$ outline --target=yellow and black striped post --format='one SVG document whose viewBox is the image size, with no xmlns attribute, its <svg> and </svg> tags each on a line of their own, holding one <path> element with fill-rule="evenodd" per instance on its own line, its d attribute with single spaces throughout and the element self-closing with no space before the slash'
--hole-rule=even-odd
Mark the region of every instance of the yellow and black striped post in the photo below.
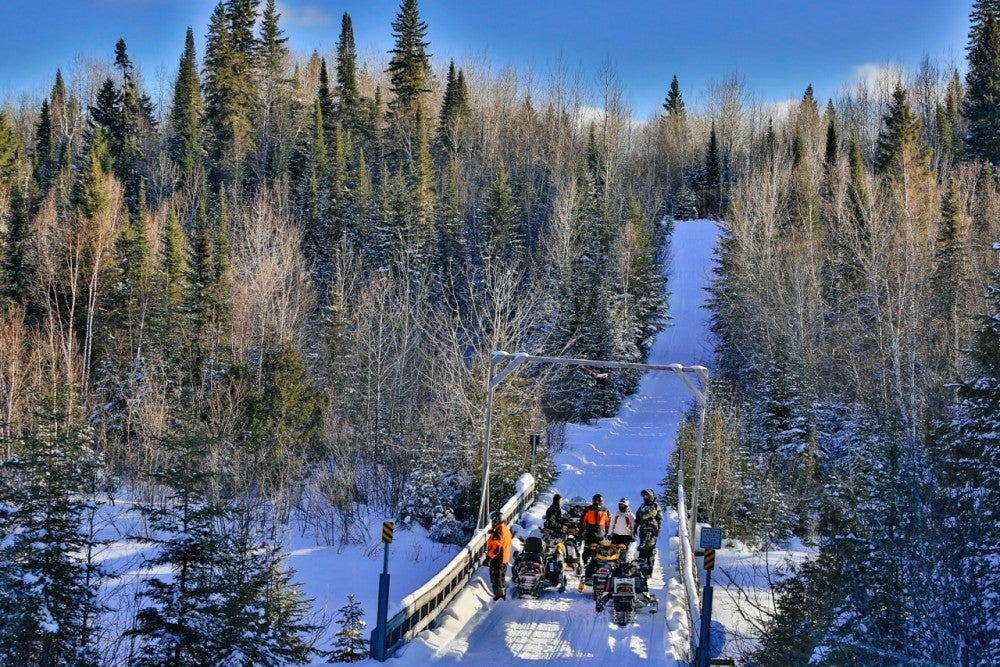
<svg viewBox="0 0 1000 667">
<path fill-rule="evenodd" d="M 391 544 L 393 540 L 394 527 L 394 523 L 390 521 L 384 521 L 382 525 L 382 542 L 386 544 Z"/>
<path fill-rule="evenodd" d="M 715 549 L 705 549 L 703 559 L 703 569 L 707 571 L 712 571 L 715 567 Z"/>
</svg>

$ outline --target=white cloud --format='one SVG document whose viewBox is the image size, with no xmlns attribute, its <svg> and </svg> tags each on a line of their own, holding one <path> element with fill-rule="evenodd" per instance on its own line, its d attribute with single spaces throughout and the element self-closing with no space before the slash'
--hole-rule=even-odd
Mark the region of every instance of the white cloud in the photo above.
<svg viewBox="0 0 1000 667">
<path fill-rule="evenodd" d="M 307 4 L 292 6 L 283 2 L 277 3 L 277 9 L 281 16 L 281 23 L 287 26 L 303 28 L 318 28 L 332 25 L 332 19 L 325 9 L 319 5 Z"/>
<path fill-rule="evenodd" d="M 576 108 L 576 119 L 579 127 L 586 127 L 591 123 L 599 124 L 603 121 L 606 111 L 602 108 L 584 105 Z"/>
<path fill-rule="evenodd" d="M 906 70 L 901 65 L 892 63 L 867 63 L 855 67 L 853 79 L 848 83 L 848 87 L 854 89 L 861 88 L 869 90 L 892 90 L 898 82 L 906 77 Z"/>
</svg>

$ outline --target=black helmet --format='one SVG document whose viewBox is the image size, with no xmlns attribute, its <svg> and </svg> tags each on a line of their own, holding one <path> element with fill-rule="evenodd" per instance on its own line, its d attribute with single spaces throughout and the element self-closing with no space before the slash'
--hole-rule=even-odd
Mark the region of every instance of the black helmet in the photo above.
<svg viewBox="0 0 1000 667">
<path fill-rule="evenodd" d="M 618 506 L 620 511 L 628 511 L 630 506 L 629 500 L 626 498 L 621 498 L 618 502 Z"/>
<path fill-rule="evenodd" d="M 595 504 L 604 502 L 603 501 L 603 497 L 602 495 L 598 493 L 593 495 L 592 500 Z"/>
<path fill-rule="evenodd" d="M 655 498 L 654 492 L 650 489 L 644 489 L 641 491 L 641 495 L 644 499 L 651 500 Z"/>
<path fill-rule="evenodd" d="M 490 518 L 493 524 L 501 523 L 501 514 L 499 510 L 495 510 L 490 513 Z"/>
</svg>

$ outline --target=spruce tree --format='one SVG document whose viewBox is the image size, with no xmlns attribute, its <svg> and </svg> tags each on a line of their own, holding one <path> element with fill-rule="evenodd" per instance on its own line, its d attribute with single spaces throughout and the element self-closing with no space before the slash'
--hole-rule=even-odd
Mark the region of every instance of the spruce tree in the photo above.
<svg viewBox="0 0 1000 667">
<path fill-rule="evenodd" d="M 722 162 L 716 134 L 715 122 L 712 121 L 708 146 L 706 152 L 704 178 L 704 186 L 706 190 L 707 208 L 714 216 L 720 214 L 722 185 Z"/>
<path fill-rule="evenodd" d="M 45 665 L 75 667 L 99 664 L 96 648 L 98 617 L 102 610 L 97 598 L 102 571 L 93 558 L 94 549 L 99 546 L 94 536 L 85 531 L 89 518 L 101 502 L 94 486 L 101 467 L 89 433 L 79 426 L 64 424 L 62 418 L 45 414 L 34 429 L 14 444 L 17 455 L 3 462 L 0 478 L 0 502 L 5 509 L 0 514 L 0 662 L 6 665 Z"/>
<path fill-rule="evenodd" d="M 222 182 L 242 186 L 248 156 L 253 146 L 252 112 L 255 100 L 254 80 L 252 76 L 255 48 L 253 29 L 256 19 L 256 0 L 230 0 L 218 3 L 211 17 L 206 38 L 203 81 L 206 137 L 210 162 L 213 166 L 212 180 L 215 185 Z"/>
<path fill-rule="evenodd" d="M 35 147 L 33 158 L 35 177 L 40 193 L 44 195 L 50 188 L 55 176 L 55 156 L 54 133 L 48 100 L 42 100 L 38 123 L 35 134 Z"/>
<path fill-rule="evenodd" d="M 968 354 L 969 366 L 967 378 L 959 388 L 959 403 L 954 421 L 957 437 L 949 452 L 947 470 L 949 494 L 952 500 L 954 536 L 952 545 L 962 562 L 961 580 L 970 588 L 968 601 L 972 635 L 968 650 L 970 658 L 965 664 L 996 664 L 1000 659 L 1000 637 L 990 629 L 1000 628 L 1000 601 L 988 592 L 998 590 L 1000 575 L 994 565 L 1000 558 L 1000 447 L 995 436 L 1000 430 L 1000 291 L 1000 272 L 994 272 L 988 293 L 989 309 L 980 318 L 973 345 Z"/>
<path fill-rule="evenodd" d="M 875 173 L 892 175 L 901 173 L 907 168 L 925 159 L 924 151 L 920 141 L 920 121 L 912 115 L 905 88 L 901 84 L 897 84 L 887 113 L 883 118 L 884 127 L 879 135 L 874 162 Z"/>
<path fill-rule="evenodd" d="M 456 71 L 453 61 L 450 61 L 444 97 L 440 114 L 438 126 L 438 141 L 446 153 L 456 152 L 460 148 L 465 128 L 469 121 L 468 94 L 465 85 L 464 76 L 460 70 Z"/>
<path fill-rule="evenodd" d="M 179 169 L 181 183 L 190 187 L 200 183 L 204 151 L 201 124 L 202 102 L 195 50 L 193 32 L 189 26 L 186 33 L 185 46 L 180 61 L 178 74 L 174 87 L 173 103 L 171 109 L 171 132 L 168 142 L 168 152 Z"/>
<path fill-rule="evenodd" d="M 364 630 L 366 626 L 363 609 L 354 594 L 350 592 L 347 604 L 338 610 L 339 617 L 338 622 L 340 628 L 335 635 L 335 645 L 329 657 L 336 663 L 356 662 L 369 658 L 368 642 L 364 635 Z"/>
<path fill-rule="evenodd" d="M 416 0 L 402 0 L 400 9 L 392 25 L 393 35 L 395 41 L 388 69 L 392 98 L 389 104 L 390 113 L 397 118 L 408 118 L 415 113 L 423 93 L 428 92 L 428 80 L 430 76 L 429 56 L 425 50 L 429 44 L 425 40 L 428 25 L 420 19 Z"/>
<path fill-rule="evenodd" d="M 337 44 L 337 63 L 336 74 L 339 100 L 338 107 L 341 122 L 353 133 L 360 131 L 362 110 L 361 105 L 361 99 L 357 83 L 357 57 L 351 16 L 346 12 L 342 16 L 341 30 Z"/>
<path fill-rule="evenodd" d="M 317 629 L 307 621 L 308 603 L 292 580 L 281 549 L 262 537 L 250 509 L 217 498 L 213 492 L 220 480 L 208 469 L 209 451 L 219 443 L 196 428 L 181 436 L 167 438 L 160 447 L 169 460 L 152 477 L 168 493 L 162 503 L 137 506 L 152 531 L 141 539 L 156 546 L 144 565 L 152 570 L 170 569 L 170 577 L 151 576 L 145 580 L 136 597 L 141 606 L 129 634 L 136 642 L 131 665 L 279 665 L 304 663 L 313 652 L 306 637 Z"/>
<path fill-rule="evenodd" d="M 20 183 L 16 182 L 11 187 L 10 211 L 0 258 L 0 269 L 3 282 L 2 294 L 5 299 L 24 306 L 30 288 L 32 271 L 29 261 L 29 249 L 31 229 L 27 197 Z"/>
<path fill-rule="evenodd" d="M 20 163 L 23 157 L 23 148 L 20 141 L 13 130 L 7 109 L 0 109 L 0 183 L 10 183 L 21 167 Z"/>
<path fill-rule="evenodd" d="M 292 82 L 288 75 L 291 54 L 287 45 L 288 40 L 280 25 L 281 14 L 277 10 L 275 0 L 266 0 L 261 16 L 259 41 L 255 44 L 252 53 L 257 82 L 253 118 L 256 135 L 253 141 L 256 152 L 254 179 L 255 184 L 272 182 L 286 171 L 297 128 L 293 117 L 299 106 L 295 99 Z"/>
<path fill-rule="evenodd" d="M 968 50 L 968 67 L 966 77 L 966 92 L 962 112 L 968 127 L 966 138 L 966 153 L 970 157 L 995 163 L 1000 162 L 1000 91 L 1000 18 L 997 13 L 996 3 L 983 0 L 974 7 Z"/>
<path fill-rule="evenodd" d="M 675 74 L 672 78 L 669 90 L 664 103 L 662 105 L 668 118 L 673 117 L 680 117 L 686 115 L 685 105 L 679 87 L 679 83 Z"/>
<path fill-rule="evenodd" d="M 826 115 L 828 119 L 824 157 L 824 163 L 829 167 L 835 165 L 839 154 L 839 140 L 837 132 L 836 113 L 832 101 L 829 101 L 827 106 Z"/>
<path fill-rule="evenodd" d="M 508 181 L 506 165 L 502 161 L 498 166 L 495 179 L 483 208 L 482 219 L 483 230 L 486 241 L 484 253 L 496 260 L 508 262 L 514 259 L 522 259 L 526 248 L 525 240 L 521 227 L 521 212 Z"/>
</svg>

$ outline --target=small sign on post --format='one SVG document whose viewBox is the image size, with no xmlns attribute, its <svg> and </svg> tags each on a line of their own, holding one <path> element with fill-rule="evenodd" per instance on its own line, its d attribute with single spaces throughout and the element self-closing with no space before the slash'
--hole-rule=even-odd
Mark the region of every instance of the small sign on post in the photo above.
<svg viewBox="0 0 1000 667">
<path fill-rule="evenodd" d="M 712 528 L 702 527 L 700 538 L 700 546 L 703 550 L 703 565 L 706 572 L 706 582 L 703 592 L 701 624 L 697 663 L 698 667 L 708 667 L 710 657 L 711 621 L 713 594 L 713 588 L 711 584 L 711 576 L 715 566 L 715 550 L 721 548 L 722 536 L 722 530 L 718 528 Z"/>
<path fill-rule="evenodd" d="M 382 542 L 386 544 L 391 544 L 393 541 L 394 527 L 394 523 L 390 521 L 385 521 L 382 525 Z"/>
<path fill-rule="evenodd" d="M 720 549 L 722 545 L 722 528 L 710 528 L 704 527 L 701 529 L 700 542 L 700 548 L 705 549 Z"/>
</svg>

